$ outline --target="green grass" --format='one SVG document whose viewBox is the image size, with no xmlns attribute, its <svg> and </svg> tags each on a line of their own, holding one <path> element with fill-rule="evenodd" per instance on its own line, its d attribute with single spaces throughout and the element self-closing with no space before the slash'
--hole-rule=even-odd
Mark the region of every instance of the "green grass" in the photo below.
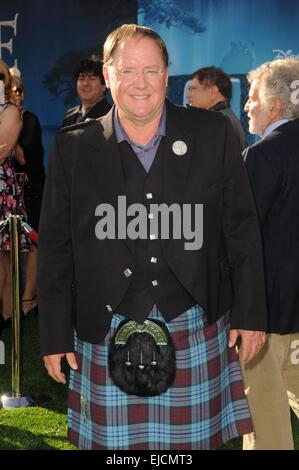
<svg viewBox="0 0 299 470">
<path fill-rule="evenodd" d="M 23 356 L 22 360 L 23 368 L 21 375 L 23 379 L 21 388 L 21 392 L 25 395 L 29 394 L 34 396 L 41 402 L 39 406 L 12 410 L 0 409 L 0 450 L 72 450 L 76 449 L 67 440 L 67 419 L 66 415 L 67 405 L 67 386 L 57 383 L 48 377 L 39 353 L 38 322 L 36 317 L 32 316 L 23 321 Z M 4 331 L 1 340 L 5 342 L 6 356 L 6 365 L 0 365 L 0 395 L 11 392 L 11 329 Z M 222 450 L 236 450 L 241 449 L 241 437 L 230 441 L 223 446 Z M 295 445 L 295 449 L 299 451 L 299 420 L 293 417 L 293 426 Z"/>
<path fill-rule="evenodd" d="M 67 440 L 67 419 L 66 415 L 67 405 L 67 386 L 57 383 L 48 377 L 39 353 L 38 322 L 37 317 L 32 316 L 23 321 L 23 353 L 22 362 L 23 366 L 21 375 L 22 379 L 21 392 L 26 395 L 31 394 L 41 403 L 37 406 L 12 410 L 0 409 L 0 450 L 23 450 L 27 449 L 34 450 L 71 450 L 75 449 Z M 11 328 L 3 331 L 2 340 L 5 344 L 6 356 L 6 365 L 0 365 L 0 395 L 11 393 Z"/>
<path fill-rule="evenodd" d="M 65 415 L 53 411 L 38 407 L 14 410 L 2 410 L 0 420 L 1 425 L 0 438 L 0 450 L 14 450 L 70 450 L 75 448 L 67 441 L 66 434 L 66 420 Z"/>
</svg>

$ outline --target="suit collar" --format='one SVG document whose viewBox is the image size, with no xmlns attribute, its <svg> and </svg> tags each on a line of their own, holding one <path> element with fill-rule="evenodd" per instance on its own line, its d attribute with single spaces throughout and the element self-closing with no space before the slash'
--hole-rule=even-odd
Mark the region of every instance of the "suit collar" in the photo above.
<svg viewBox="0 0 299 470">
<path fill-rule="evenodd" d="M 267 137 L 269 135 L 281 126 L 285 124 L 290 121 L 287 119 L 279 119 L 271 124 L 267 127 L 264 133 L 263 138 Z"/>
<path fill-rule="evenodd" d="M 272 139 L 272 137 L 278 134 L 290 133 L 294 132 L 298 133 L 299 131 L 299 118 L 296 119 L 292 120 L 290 120 L 282 124 L 271 132 L 271 133 L 267 135 L 252 145 L 256 145 L 261 143 L 261 142 L 265 140 Z"/>
<path fill-rule="evenodd" d="M 71 109 L 67 111 L 66 116 L 66 118 L 69 118 L 74 115 L 78 113 L 79 111 L 80 113 L 80 106 L 75 106 L 77 107 L 71 108 Z"/>
<path fill-rule="evenodd" d="M 290 120 L 277 128 L 275 130 L 276 132 L 280 132 L 291 131 L 296 130 L 298 133 L 299 127 L 299 118 L 292 120 Z"/>
</svg>

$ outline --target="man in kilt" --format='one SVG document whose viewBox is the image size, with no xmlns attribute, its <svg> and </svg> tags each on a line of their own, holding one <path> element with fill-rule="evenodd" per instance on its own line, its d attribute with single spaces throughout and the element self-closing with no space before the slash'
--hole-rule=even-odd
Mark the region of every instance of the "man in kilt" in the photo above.
<svg viewBox="0 0 299 470">
<path fill-rule="evenodd" d="M 49 374 L 56 381 L 65 384 L 67 379 L 61 369 L 61 359 L 65 357 L 71 369 L 69 383 L 68 433 L 70 441 L 80 449 L 150 450 L 216 449 L 228 440 L 253 431 L 235 348 L 238 339 L 242 342 L 241 360 L 248 364 L 265 342 L 266 313 L 261 242 L 255 208 L 237 141 L 227 120 L 218 113 L 175 106 L 166 99 L 168 75 L 168 53 L 160 36 L 149 28 L 132 24 L 119 27 L 107 37 L 104 47 L 104 74 L 106 85 L 110 89 L 115 105 L 106 116 L 70 127 L 58 133 L 53 144 L 48 171 L 40 227 L 38 283 L 42 355 Z M 172 383 L 155 393 L 139 393 L 138 377 L 145 377 L 145 387 L 162 365 L 163 348 L 155 331 L 163 332 L 161 321 L 168 330 L 175 352 L 175 373 Z M 127 381 L 131 379 L 135 394 L 116 384 L 110 369 L 111 344 L 117 344 L 120 323 L 127 319 L 134 330 L 125 334 L 124 347 L 132 347 L 119 366 Z M 169 230 L 165 230 L 165 207 L 172 215 Z M 146 348 L 147 335 L 153 344 L 148 355 Z M 150 324 L 155 327 L 149 335 L 143 334 Z"/>
</svg>

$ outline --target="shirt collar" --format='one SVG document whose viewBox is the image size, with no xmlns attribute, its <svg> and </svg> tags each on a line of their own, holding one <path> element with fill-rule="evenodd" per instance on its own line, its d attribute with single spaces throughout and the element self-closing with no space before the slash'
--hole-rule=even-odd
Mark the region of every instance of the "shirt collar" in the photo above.
<svg viewBox="0 0 299 470">
<path fill-rule="evenodd" d="M 131 140 L 127 134 L 122 126 L 118 116 L 117 110 L 115 107 L 113 115 L 114 126 L 117 142 L 118 144 L 124 140 L 131 144 L 138 145 L 131 141 Z M 148 148 L 154 145 L 160 137 L 166 135 L 166 106 L 164 105 L 163 111 L 161 117 L 159 125 L 156 133 L 149 143 L 145 146 L 137 145 L 143 148 Z"/>
<path fill-rule="evenodd" d="M 211 110 L 215 111 L 219 111 L 224 109 L 229 108 L 229 104 L 224 100 L 221 101 L 217 103 L 213 106 L 210 109 L 209 107 L 210 112 Z"/>
<path fill-rule="evenodd" d="M 82 107 L 82 105 L 80 105 L 79 112 L 80 113 L 82 117 L 84 117 L 87 111 L 87 110 Z"/>
<path fill-rule="evenodd" d="M 79 111 L 83 117 L 93 108 L 99 103 L 101 102 L 103 98 L 97 102 L 93 105 L 85 108 L 84 109 L 82 103 L 79 107 Z"/>
<path fill-rule="evenodd" d="M 269 135 L 277 128 L 289 121 L 289 119 L 284 118 L 277 121 L 276 121 L 268 126 L 265 131 L 263 135 L 263 139 L 264 138 Z"/>
</svg>

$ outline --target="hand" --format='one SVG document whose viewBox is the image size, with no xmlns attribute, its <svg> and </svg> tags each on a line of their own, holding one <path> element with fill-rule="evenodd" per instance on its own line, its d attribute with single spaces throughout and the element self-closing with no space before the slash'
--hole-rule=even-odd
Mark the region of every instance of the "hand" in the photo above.
<svg viewBox="0 0 299 470">
<path fill-rule="evenodd" d="M 242 347 L 240 355 L 240 360 L 246 364 L 252 360 L 260 351 L 264 345 L 266 340 L 266 336 L 265 332 L 259 331 L 255 331 L 238 329 L 230 330 L 229 341 L 229 347 L 235 347 L 238 338 L 240 335 L 242 342 Z"/>
<path fill-rule="evenodd" d="M 65 374 L 61 370 L 61 359 L 65 356 L 67 361 L 69 365 L 73 370 L 77 370 L 78 366 L 76 361 L 75 354 L 71 352 L 67 353 L 56 354 L 44 356 L 44 363 L 49 375 L 56 381 L 60 383 L 66 384 Z"/>
</svg>

